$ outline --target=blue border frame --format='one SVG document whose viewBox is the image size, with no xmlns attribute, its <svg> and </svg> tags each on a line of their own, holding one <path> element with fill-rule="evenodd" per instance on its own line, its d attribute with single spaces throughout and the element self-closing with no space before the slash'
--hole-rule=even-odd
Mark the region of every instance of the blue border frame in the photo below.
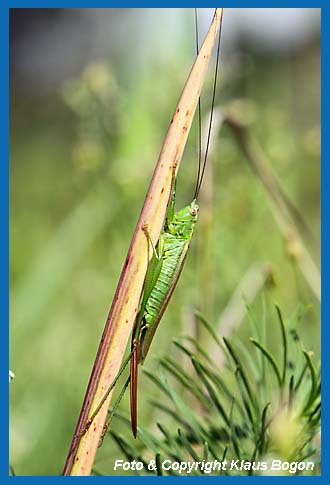
<svg viewBox="0 0 330 485">
<path fill-rule="evenodd" d="M 2 352 L 0 352 L 1 366 L 1 376 L 5 377 L 5 381 L 1 380 L 1 385 L 2 389 L 6 389 L 5 397 L 2 401 L 2 408 L 1 413 L 3 417 L 1 425 L 3 437 L 8 436 L 8 362 L 8 346 L 9 328 L 7 322 L 9 322 L 8 288 L 9 274 L 9 228 L 8 224 L 9 218 L 9 112 L 9 74 L 6 76 L 5 72 L 9 73 L 9 52 L 8 46 L 9 38 L 9 11 L 5 6 L 1 5 L 0 10 L 0 34 L 1 56 L 0 60 L 3 74 L 0 78 L 1 106 L 2 104 L 0 130 L 2 155 L 0 165 L 0 203 L 1 225 L 0 250 L 0 297 L 1 319 L 2 323 L 1 328 L 1 332 Z M 0 465 L 1 479 L 3 474 L 3 469 L 7 473 L 8 467 L 8 439 L 4 441 L 3 451 L 0 455 Z"/>
<path fill-rule="evenodd" d="M 3 482 L 15 479 L 15 477 L 8 477 L 8 442 L 5 438 L 8 434 L 8 357 L 8 325 L 9 317 L 8 294 L 9 288 L 8 284 L 9 272 L 8 264 L 9 254 L 9 115 L 9 8 L 70 8 L 123 7 L 118 3 L 99 1 L 93 4 L 85 1 L 79 2 L 43 2 L 36 0 L 28 2 L 19 0 L 6 2 L 3 0 L 0 5 L 0 34 L 1 44 L 0 58 L 2 74 L 0 78 L 1 88 L 1 108 L 0 112 L 1 120 L 0 130 L 2 155 L 0 166 L 0 208 L 2 233 L 0 239 L 0 286 L 1 332 L 2 352 L 0 352 L 1 366 L 1 376 L 5 378 L 2 385 L 2 389 L 7 389 L 7 393 L 1 400 L 1 407 L 2 449 L 0 455 L 0 477 Z M 322 32 L 322 86 L 326 86 L 322 93 L 322 205 L 322 287 L 323 299 L 326 303 L 322 308 L 322 350 L 325 351 L 329 333 L 330 312 L 327 299 L 329 295 L 329 285 L 326 272 L 329 262 L 327 239 L 330 221 L 328 215 L 330 196 L 327 191 L 327 184 L 330 179 L 330 169 L 326 159 L 329 143 L 328 136 L 328 118 L 329 104 L 328 85 L 329 79 L 327 67 L 328 51 L 323 47 L 328 45 L 330 35 L 327 30 L 328 8 L 325 1 L 320 2 L 316 5 L 305 2 L 293 2 L 289 5 L 285 2 L 279 2 L 271 7 L 315 7 L 322 8 L 321 24 Z M 323 473 L 322 477 L 252 477 L 258 479 L 277 481 L 285 479 L 311 480 L 324 481 L 325 477 L 329 475 L 327 468 L 329 455 L 327 443 L 328 413 L 325 411 L 323 418 L 323 442 L 322 453 Z M 145 2 L 141 6 L 136 2 L 128 2 L 124 8 L 139 7 L 178 7 L 173 3 L 156 5 Z M 51 481 L 62 477 L 16 477 L 20 480 L 41 480 Z M 323 385 L 323 391 L 322 396 L 325 410 L 327 400 L 329 384 L 325 378 Z M 252 8 L 265 7 L 265 2 L 253 2 L 248 6 Z M 132 477 L 108 477 L 113 481 L 131 480 Z M 138 480 L 157 480 L 157 477 L 133 477 Z M 182 477 L 181 480 L 201 480 L 205 477 Z M 180 7 L 191 7 L 187 2 L 180 2 Z M 232 480 L 242 480 L 246 477 L 227 477 Z M 236 2 L 235 7 L 247 7 L 243 3 Z M 209 3 L 202 4 L 198 2 L 200 7 L 212 7 Z M 106 477 L 89 477 L 93 479 L 106 479 Z M 166 480 L 176 480 L 176 477 L 167 477 Z M 218 477 L 209 477 L 210 480 L 218 480 Z"/>
</svg>

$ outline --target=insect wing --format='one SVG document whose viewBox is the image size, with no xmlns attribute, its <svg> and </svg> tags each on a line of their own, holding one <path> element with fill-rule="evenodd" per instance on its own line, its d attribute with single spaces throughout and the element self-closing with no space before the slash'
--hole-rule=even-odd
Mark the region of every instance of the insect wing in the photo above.
<svg viewBox="0 0 330 485">
<path fill-rule="evenodd" d="M 181 274 L 187 254 L 189 247 L 190 240 L 189 242 L 188 240 L 183 249 L 177 265 L 177 267 L 173 275 L 172 282 L 165 297 L 156 319 L 150 327 L 146 331 L 140 344 L 141 345 L 140 352 L 140 357 L 139 362 L 143 363 L 149 350 L 152 341 L 161 319 L 165 311 L 174 290 Z"/>
</svg>

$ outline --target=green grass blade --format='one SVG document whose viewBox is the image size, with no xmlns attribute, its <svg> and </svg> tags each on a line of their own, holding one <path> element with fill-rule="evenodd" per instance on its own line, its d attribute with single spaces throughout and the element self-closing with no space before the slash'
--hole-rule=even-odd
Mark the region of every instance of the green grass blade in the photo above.
<svg viewBox="0 0 330 485">
<path fill-rule="evenodd" d="M 189 336 L 185 336 L 184 339 L 192 343 L 194 346 L 196 350 L 209 364 L 213 363 L 209 355 L 195 338 Z M 188 350 L 188 349 L 177 341 L 174 340 L 174 344 L 183 351 Z M 189 352 L 191 358 L 191 352 Z M 188 356 L 188 352 L 186 352 L 187 354 Z"/>
<path fill-rule="evenodd" d="M 157 476 L 163 476 L 162 463 L 160 452 L 155 455 L 155 459 L 157 474 Z"/>
<path fill-rule="evenodd" d="M 223 349 L 223 346 L 221 341 L 215 331 L 213 327 L 201 313 L 197 311 L 195 311 L 195 317 L 200 321 L 211 336 L 221 349 Z"/>
<path fill-rule="evenodd" d="M 282 381 L 280 372 L 275 360 L 274 356 L 265 348 L 262 344 L 251 337 L 250 340 L 262 353 L 266 358 L 270 364 L 273 369 L 279 385 L 279 387 L 282 387 Z"/>
<path fill-rule="evenodd" d="M 208 443 L 209 442 L 205 441 L 203 447 L 203 460 L 208 461 L 209 457 L 209 448 Z"/>
<path fill-rule="evenodd" d="M 160 361 L 162 366 L 180 382 L 185 388 L 191 392 L 206 409 L 210 409 L 210 403 L 198 385 L 198 382 L 194 381 L 190 376 L 177 366 L 177 363 L 172 360 L 168 358 L 165 358 Z"/>
<path fill-rule="evenodd" d="M 181 426 L 188 430 L 189 429 L 190 429 L 189 423 L 180 415 L 175 411 L 169 407 L 165 405 L 160 401 L 151 400 L 150 403 L 152 406 L 158 409 L 166 414 L 173 419 Z"/>
<path fill-rule="evenodd" d="M 199 461 L 199 459 L 198 455 L 192 447 L 190 443 L 185 434 L 186 433 L 182 433 L 180 429 L 178 429 L 178 435 L 179 439 L 182 444 L 182 446 L 191 457 L 194 461 Z"/>
<path fill-rule="evenodd" d="M 308 367 L 307 363 L 306 362 L 303 368 L 297 381 L 297 383 L 294 388 L 294 392 L 297 393 L 299 389 L 301 384 L 302 384 L 304 377 L 307 371 Z"/>
<path fill-rule="evenodd" d="M 110 434 L 115 441 L 117 445 L 128 460 L 128 461 L 132 461 L 137 458 L 136 452 L 135 448 L 132 447 L 128 440 L 125 439 L 125 438 L 113 431 L 110 431 Z M 147 464 L 140 455 L 139 457 L 138 455 L 138 460 L 143 462 L 145 468 L 147 469 Z"/>
<path fill-rule="evenodd" d="M 185 457 L 183 453 L 182 454 L 182 450 L 179 446 L 178 443 L 164 425 L 158 422 L 157 425 L 160 430 L 163 434 L 168 444 L 171 451 L 169 453 L 172 458 L 177 461 L 185 461 Z"/>
<path fill-rule="evenodd" d="M 207 380 L 197 359 L 196 358 L 192 358 L 192 363 L 198 376 L 199 377 L 206 388 L 209 394 L 211 399 L 219 413 L 222 417 L 226 425 L 229 425 L 229 419 L 225 411 L 223 406 L 220 403 L 213 388 Z"/>
<path fill-rule="evenodd" d="M 258 406 L 251 390 L 248 379 L 241 361 L 234 349 L 231 343 L 225 338 L 223 338 L 223 340 L 232 358 L 236 365 L 239 369 L 242 380 L 250 401 L 252 405 L 256 412 L 258 412 Z"/>
<path fill-rule="evenodd" d="M 310 372 L 311 378 L 311 388 L 308 400 L 303 410 L 303 414 L 305 414 L 311 406 L 313 403 L 317 395 L 318 391 L 318 385 L 316 373 L 315 369 L 310 356 L 308 352 L 304 350 L 303 349 L 303 353 L 306 360 L 306 363 Z"/>
<path fill-rule="evenodd" d="M 278 305 L 275 305 L 278 317 L 280 324 L 282 340 L 283 348 L 283 360 L 282 379 L 282 383 L 284 386 L 286 378 L 287 360 L 287 336 L 285 327 L 284 323 L 280 309 Z"/>
</svg>

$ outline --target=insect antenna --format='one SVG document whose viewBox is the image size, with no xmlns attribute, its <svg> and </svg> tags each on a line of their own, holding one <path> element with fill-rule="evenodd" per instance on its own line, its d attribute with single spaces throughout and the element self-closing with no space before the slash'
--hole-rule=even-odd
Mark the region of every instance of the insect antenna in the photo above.
<svg viewBox="0 0 330 485">
<path fill-rule="evenodd" d="M 208 130 L 206 146 L 202 171 L 201 168 L 201 155 L 199 159 L 199 165 L 197 182 L 194 197 L 194 199 L 197 199 L 200 191 L 205 171 L 209 149 L 211 134 L 212 125 L 213 117 L 215 102 L 216 89 L 218 74 L 219 63 L 220 53 L 221 37 L 222 23 L 222 16 L 219 31 L 218 41 L 217 48 L 216 61 L 214 79 L 212 99 L 210 119 Z M 199 130 L 200 134 L 199 147 L 199 153 L 201 154 L 201 124 L 200 119 L 201 119 L 200 110 L 200 102 L 199 105 Z M 197 13 L 196 18 L 197 20 Z M 197 45 L 198 47 L 198 40 Z"/>
<path fill-rule="evenodd" d="M 201 99 L 199 96 L 198 103 L 198 171 L 196 179 L 195 195 L 194 198 L 196 198 L 196 194 L 198 189 L 199 180 L 201 172 L 202 164 L 202 139 L 201 116 Z M 198 17 L 197 8 L 194 9 L 195 17 L 195 29 L 196 49 L 196 53 L 198 57 L 199 51 L 199 40 L 198 21 Z"/>
</svg>

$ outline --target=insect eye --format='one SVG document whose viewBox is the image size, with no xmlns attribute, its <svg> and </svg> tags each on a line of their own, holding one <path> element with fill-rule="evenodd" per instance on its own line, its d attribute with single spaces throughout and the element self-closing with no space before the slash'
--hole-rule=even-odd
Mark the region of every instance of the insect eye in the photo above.
<svg viewBox="0 0 330 485">
<path fill-rule="evenodd" d="M 197 211 L 194 209 L 190 209 L 190 212 L 191 216 L 196 216 L 197 215 Z"/>
</svg>

